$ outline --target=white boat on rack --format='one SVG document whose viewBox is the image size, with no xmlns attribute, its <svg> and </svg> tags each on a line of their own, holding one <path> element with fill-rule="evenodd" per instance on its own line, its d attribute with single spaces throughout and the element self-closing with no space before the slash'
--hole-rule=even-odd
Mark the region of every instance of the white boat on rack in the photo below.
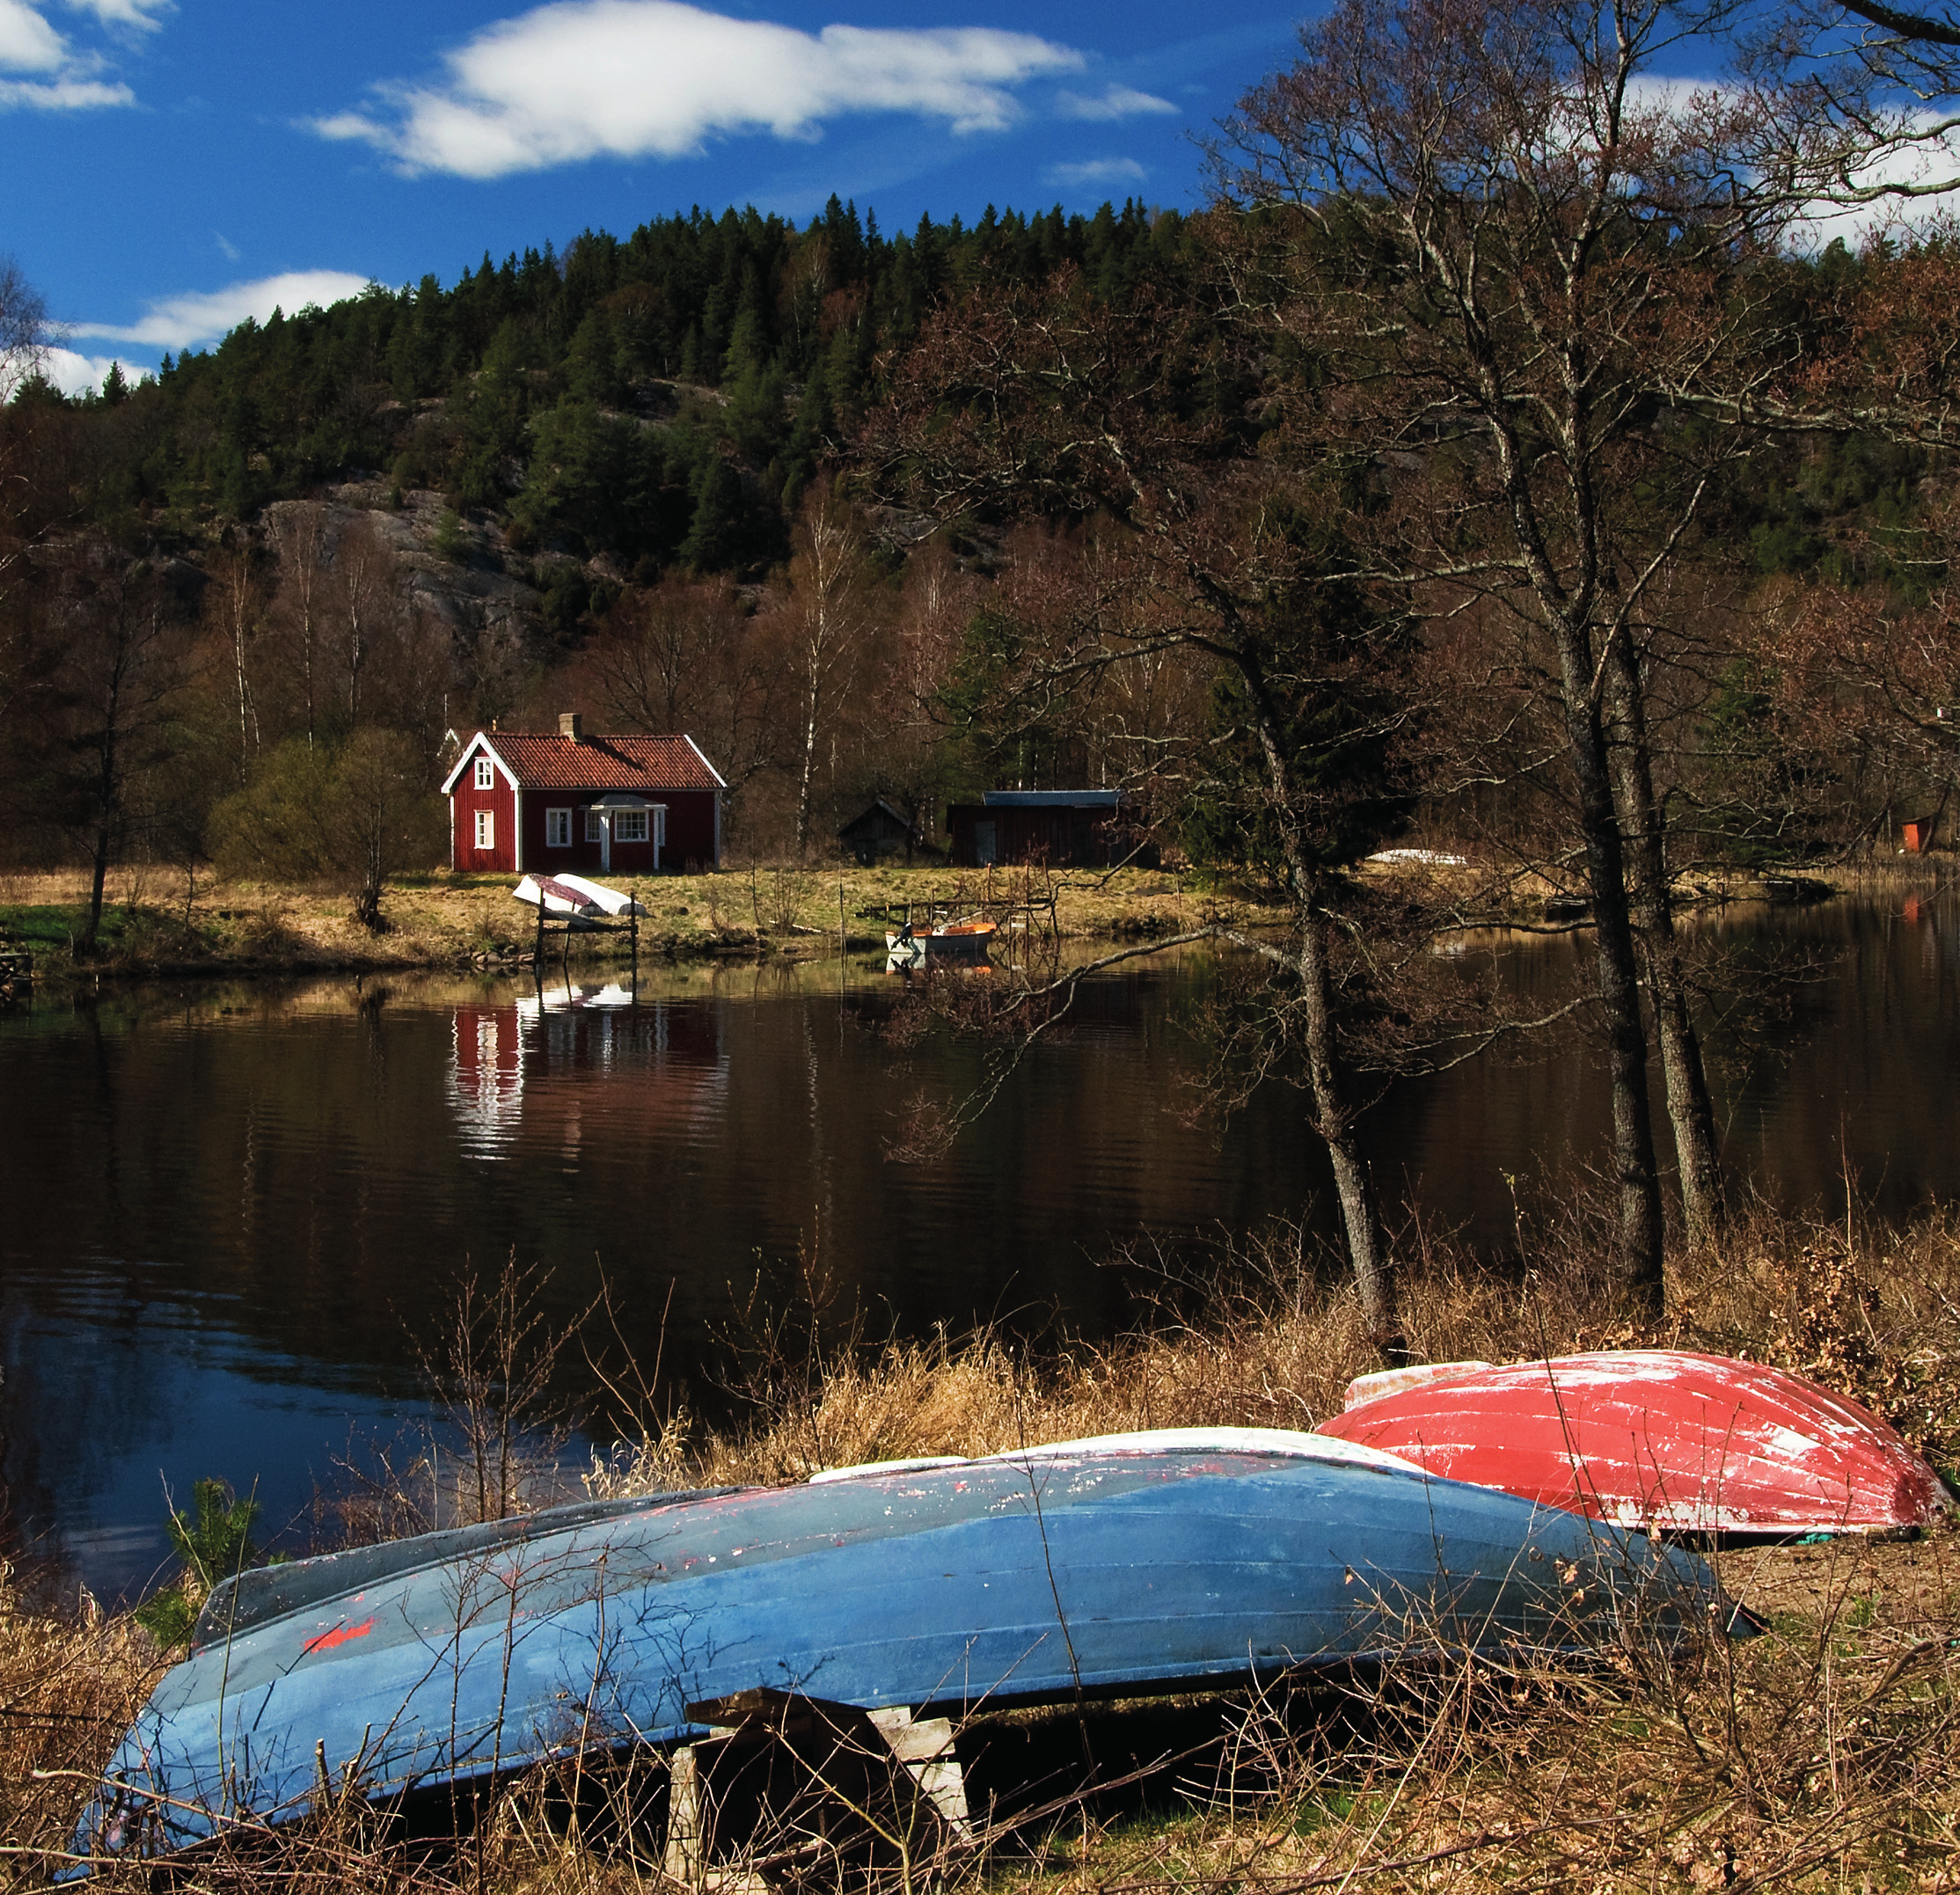
<svg viewBox="0 0 1960 1895">
<path fill-rule="evenodd" d="M 543 910 L 546 916 L 564 919 L 574 925 L 593 926 L 611 918 L 646 915 L 648 911 L 634 897 L 579 875 L 567 874 L 555 876 L 525 875 L 512 891 L 516 899 Z"/>
</svg>

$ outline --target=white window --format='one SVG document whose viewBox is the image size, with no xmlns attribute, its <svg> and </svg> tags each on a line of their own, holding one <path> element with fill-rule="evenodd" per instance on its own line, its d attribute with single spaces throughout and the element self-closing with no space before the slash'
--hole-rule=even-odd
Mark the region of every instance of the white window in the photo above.
<svg viewBox="0 0 1960 1895">
<path fill-rule="evenodd" d="M 620 843 L 645 843 L 648 838 L 648 812 L 644 809 L 624 809 L 617 811 L 614 817 L 614 840 Z"/>
<path fill-rule="evenodd" d="M 481 791 L 495 787 L 495 772 L 494 761 L 487 757 L 479 757 L 474 765 L 474 787 Z"/>
<path fill-rule="evenodd" d="M 599 843 L 603 838 L 603 819 L 598 808 L 589 806 L 585 808 L 584 839 L 589 843 Z"/>
<path fill-rule="evenodd" d="M 491 849 L 494 847 L 494 812 L 488 809 L 480 809 L 475 812 L 475 846 L 479 849 Z"/>
<path fill-rule="evenodd" d="M 548 808 L 545 812 L 545 843 L 547 847 L 568 847 L 571 844 L 571 809 L 567 808 Z"/>
</svg>

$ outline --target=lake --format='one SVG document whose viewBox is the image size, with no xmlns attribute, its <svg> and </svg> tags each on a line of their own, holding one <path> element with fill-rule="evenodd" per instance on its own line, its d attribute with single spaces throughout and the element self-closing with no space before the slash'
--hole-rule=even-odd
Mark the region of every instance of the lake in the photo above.
<svg viewBox="0 0 1960 1895">
<path fill-rule="evenodd" d="M 1290 1091 L 1272 1087 L 1224 1129 L 1192 1119 L 1199 1055 L 1181 1023 L 1216 964 L 1192 954 L 1100 978 L 942 1160 L 907 1164 L 891 1155 L 922 1112 L 979 1084 L 985 1054 L 973 1044 L 887 1033 L 894 982 L 874 966 L 669 970 L 643 979 L 637 998 L 591 983 L 430 979 L 149 989 L 0 1017 L 0 1458 L 17 1536 L 113 1599 L 165 1566 L 165 1497 L 211 1474 L 259 1494 L 267 1526 L 303 1547 L 307 1503 L 351 1448 L 427 1413 L 423 1356 L 438 1351 L 459 1273 L 516 1257 L 540 1271 L 551 1314 L 568 1319 L 607 1284 L 626 1341 L 713 1401 L 703 1368 L 759 1279 L 771 1305 L 826 1282 L 833 1324 L 857 1311 L 872 1334 L 999 1320 L 1026 1334 L 1111 1333 L 1133 1313 L 1111 1247 L 1139 1232 L 1244 1228 L 1274 1214 L 1324 1222 L 1327 1171 Z M 1798 963 L 1777 1007 L 1724 1000 L 1713 1072 L 1731 1167 L 1779 1204 L 1839 1211 L 1847 1176 L 1890 1217 L 1960 1190 L 1960 996 L 1955 989 L 1960 911 L 1952 896 L 1731 911 L 1701 933 L 1757 964 Z M 1590 1060 L 1569 1051 L 1531 1059 L 1486 1057 L 1386 1097 L 1368 1131 L 1390 1197 L 1497 1248 L 1512 1238 L 1514 1190 L 1556 1190 L 1606 1151 L 1604 1084 Z M 1469 945 L 1525 991 L 1556 996 L 1591 960 L 1587 936 Z M 593 1379 L 574 1357 L 572 1394 Z"/>
</svg>

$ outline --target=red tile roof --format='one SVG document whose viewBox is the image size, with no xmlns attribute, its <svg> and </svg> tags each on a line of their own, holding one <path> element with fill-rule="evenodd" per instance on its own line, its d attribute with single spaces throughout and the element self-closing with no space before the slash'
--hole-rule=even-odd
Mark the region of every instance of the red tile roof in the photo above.
<svg viewBox="0 0 1960 1895">
<path fill-rule="evenodd" d="M 641 792 L 716 789 L 723 786 L 688 737 L 671 735 L 586 736 L 575 743 L 557 734 L 478 733 L 515 775 L 523 787 Z"/>
</svg>

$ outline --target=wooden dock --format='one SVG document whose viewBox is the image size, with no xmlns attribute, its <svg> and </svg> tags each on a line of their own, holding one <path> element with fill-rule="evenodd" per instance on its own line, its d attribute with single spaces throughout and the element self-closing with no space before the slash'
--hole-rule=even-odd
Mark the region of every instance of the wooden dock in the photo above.
<svg viewBox="0 0 1960 1895">
<path fill-rule="evenodd" d="M 31 997 L 33 976 L 32 954 L 26 948 L 0 947 L 0 1008 L 25 1002 Z"/>
</svg>

